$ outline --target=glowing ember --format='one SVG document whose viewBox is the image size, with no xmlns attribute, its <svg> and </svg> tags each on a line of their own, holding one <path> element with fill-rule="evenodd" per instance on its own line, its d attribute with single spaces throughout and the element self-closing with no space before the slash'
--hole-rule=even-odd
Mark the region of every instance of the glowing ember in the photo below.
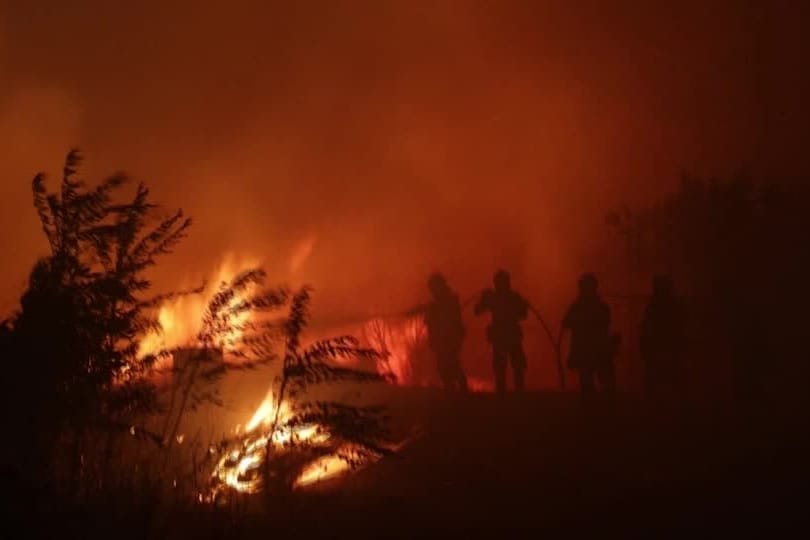
<svg viewBox="0 0 810 540">
<path fill-rule="evenodd" d="M 491 381 L 475 377 L 471 377 L 467 376 L 467 384 L 470 391 L 475 392 L 479 392 L 490 393 L 494 392 L 494 385 Z"/>
<path fill-rule="evenodd" d="M 274 397 L 270 393 L 259 407 L 246 428 L 245 437 L 240 445 L 223 456 L 217 465 L 212 476 L 222 484 L 242 493 L 255 493 L 261 489 L 261 470 L 268 452 L 268 442 L 272 450 L 280 451 L 291 446 L 303 444 L 310 448 L 322 448 L 330 452 L 304 466 L 293 483 L 293 488 L 303 488 L 318 482 L 336 477 L 352 469 L 351 467 L 339 454 L 347 448 L 335 443 L 331 434 L 322 426 L 314 424 L 296 426 L 292 428 L 284 426 L 290 410 L 283 402 L 277 416 Z M 278 426 L 271 434 L 268 430 L 275 419 Z"/>
<path fill-rule="evenodd" d="M 310 464 L 301 472 L 296 481 L 294 487 L 305 487 L 340 475 L 350 470 L 350 466 L 345 460 L 333 455 L 329 455 L 320 458 L 314 461 Z"/>
<path fill-rule="evenodd" d="M 247 433 L 252 432 L 257 426 L 267 424 L 272 420 L 272 413 L 274 408 L 272 398 L 272 396 L 268 396 L 268 398 L 262 403 L 246 426 L 245 431 Z"/>
</svg>

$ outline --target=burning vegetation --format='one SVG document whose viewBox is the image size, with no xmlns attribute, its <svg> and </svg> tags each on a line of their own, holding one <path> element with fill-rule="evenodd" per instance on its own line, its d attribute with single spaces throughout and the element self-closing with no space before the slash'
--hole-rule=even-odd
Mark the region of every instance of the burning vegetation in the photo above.
<svg viewBox="0 0 810 540">
<path fill-rule="evenodd" d="M 391 452 L 392 444 L 384 409 L 372 406 L 363 407 L 325 400 L 316 400 L 309 397 L 316 386 L 338 383 L 385 382 L 388 378 L 380 374 L 341 366 L 338 361 L 348 359 L 378 361 L 384 354 L 374 349 L 361 347 L 356 339 L 346 336 L 318 341 L 306 347 L 301 345 L 301 334 L 308 321 L 310 292 L 306 287 L 291 296 L 289 312 L 280 329 L 284 342 L 284 348 L 281 370 L 266 398 L 249 422 L 243 434 L 220 445 L 221 456 L 214 470 L 211 497 L 215 499 L 230 489 L 251 494 L 264 488 L 285 491 L 310 484 L 369 463 Z M 265 341 L 264 332 L 277 330 L 272 326 L 250 323 L 245 328 L 259 328 L 258 334 L 247 334 L 240 339 L 246 344 Z"/>
<path fill-rule="evenodd" d="M 21 300 L 21 311 L 3 325 L 3 351 L 20 356 L 24 350 L 30 360 L 15 367 L 21 380 L 38 380 L 33 396 L 45 411 L 19 427 L 22 435 L 31 430 L 35 447 L 27 456 L 26 469 L 40 471 L 42 484 L 71 497 L 87 496 L 113 485 L 167 482 L 174 491 L 185 485 L 196 500 L 220 500 L 231 492 L 290 491 L 371 463 L 394 450 L 384 407 L 351 404 L 329 397 L 328 386 L 393 382 L 392 370 L 378 371 L 390 355 L 349 336 L 325 339 L 304 345 L 301 338 L 309 320 L 310 288 L 267 287 L 264 269 L 224 264 L 212 285 L 143 298 L 153 285 L 143 274 L 182 239 L 192 223 L 179 211 L 164 220 L 154 220 L 157 206 L 148 201 L 149 191 L 140 184 L 131 202 L 119 203 L 114 196 L 128 181 L 123 175 L 113 176 L 92 189 L 76 178 L 80 155 L 69 153 L 59 191 L 49 194 L 41 174 L 33 182 L 34 203 L 52 251 L 32 271 L 30 286 Z M 184 415 L 204 403 L 222 405 L 214 384 L 231 371 L 255 370 L 265 365 L 277 372 L 266 398 L 241 433 L 207 449 L 204 457 L 188 453 L 181 468 L 191 473 L 170 473 L 168 468 L 179 447 L 198 450 L 200 438 L 180 431 Z M 203 487 L 196 479 L 202 470 L 212 485 Z M 124 480 L 124 471 L 144 478 Z"/>
<path fill-rule="evenodd" d="M 179 399 L 180 404 L 173 429 L 164 432 L 164 442 L 171 445 L 177 440 L 179 423 L 187 404 L 209 400 L 219 404 L 216 392 L 194 391 L 195 382 L 215 379 L 229 370 L 253 369 L 281 358 L 283 365 L 266 397 L 242 430 L 238 425 L 233 436 L 209 449 L 209 454 L 216 459 L 209 492 L 199 494 L 202 500 L 220 500 L 231 492 L 255 493 L 270 485 L 275 492 L 305 487 L 372 463 L 393 450 L 384 409 L 380 407 L 357 407 L 334 401 L 309 399 L 323 386 L 332 384 L 385 383 L 408 380 L 408 356 L 419 343 L 420 324 L 413 320 L 398 333 L 380 321 L 371 321 L 365 327 L 378 329 L 377 341 L 365 334 L 363 346 L 358 339 L 348 336 L 320 340 L 302 347 L 301 336 L 309 317 L 310 291 L 305 288 L 292 295 L 286 288 L 263 290 L 264 272 L 256 270 L 233 274 L 235 266 L 225 263 L 216 274 L 223 280 L 205 304 L 194 297 L 182 297 L 161 308 L 159 318 L 167 323 L 170 332 L 155 331 L 142 342 L 142 351 L 167 358 L 172 372 L 186 372 L 180 398 L 174 394 L 178 385 L 173 386 L 172 410 Z M 200 328 L 192 339 L 182 337 L 193 325 L 190 308 L 204 305 Z M 277 310 L 289 303 L 289 312 L 286 317 L 279 317 Z M 197 348 L 183 349 L 190 341 Z M 392 353 L 389 343 L 394 345 L 396 353 Z M 278 355 L 279 344 L 284 352 Z"/>
</svg>

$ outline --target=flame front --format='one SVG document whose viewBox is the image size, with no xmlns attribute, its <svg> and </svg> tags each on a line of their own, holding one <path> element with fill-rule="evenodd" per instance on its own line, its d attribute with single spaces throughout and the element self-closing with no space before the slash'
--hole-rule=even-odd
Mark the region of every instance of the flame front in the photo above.
<svg viewBox="0 0 810 540">
<path fill-rule="evenodd" d="M 238 446 L 221 457 L 212 475 L 222 485 L 243 493 L 253 493 L 261 489 L 262 467 L 269 450 L 282 450 L 299 444 L 319 448 L 318 453 L 326 453 L 303 467 L 292 487 L 305 487 L 322 480 L 333 478 L 350 470 L 350 466 L 339 454 L 348 450 L 323 426 L 315 424 L 287 427 L 291 409 L 285 401 L 280 404 L 270 392 L 247 423 Z M 162 331 L 149 334 L 140 342 L 139 353 L 141 357 L 181 347 L 198 345 L 196 341 L 202 325 L 202 316 L 221 283 L 228 283 L 242 270 L 257 266 L 255 259 L 237 259 L 226 255 L 201 295 L 184 296 L 162 306 L 157 316 Z M 229 333 L 222 340 L 226 355 L 230 346 L 239 342 L 243 326 L 249 322 L 250 313 L 244 312 L 231 321 Z M 290 261 L 290 271 L 295 273 L 311 253 L 315 239 L 313 235 L 298 246 Z M 173 358 L 167 354 L 156 367 L 172 369 Z M 232 300 L 232 305 L 237 305 L 245 299 L 237 297 Z M 217 487 L 211 495 L 216 495 Z"/>
<path fill-rule="evenodd" d="M 263 469 L 267 457 L 297 447 L 315 450 L 316 458 L 300 468 L 292 484 L 292 488 L 303 488 L 324 480 L 335 478 L 355 468 L 357 464 L 355 452 L 351 464 L 343 457 L 352 455 L 352 446 L 330 432 L 325 425 L 313 424 L 288 427 L 291 412 L 289 404 L 276 398 L 271 391 L 266 397 L 247 423 L 237 446 L 221 456 L 212 473 L 215 486 L 208 496 L 214 499 L 224 486 L 241 493 L 254 493 L 262 489 Z M 226 257 L 201 295 L 183 296 L 161 307 L 157 316 L 161 331 L 146 336 L 140 343 L 139 354 L 144 356 L 181 347 L 200 345 L 196 341 L 202 325 L 202 316 L 221 283 L 228 283 L 242 270 L 256 266 L 258 261 Z M 393 333 L 380 321 L 370 321 L 370 327 L 376 330 L 373 345 L 389 352 L 388 362 L 376 366 L 379 371 L 393 373 L 401 383 L 407 383 L 411 378 L 409 355 L 415 345 L 423 340 L 424 325 L 420 319 L 409 319 Z M 231 321 L 230 330 L 221 343 L 227 356 L 228 346 L 239 342 L 243 326 L 249 322 L 250 313 L 244 312 Z M 315 236 L 305 238 L 290 259 L 290 272 L 295 273 L 312 252 Z M 169 354 L 159 367 L 171 368 L 174 360 Z M 237 297 L 232 300 L 234 306 L 245 299 Z"/>
<path fill-rule="evenodd" d="M 238 260 L 233 256 L 227 255 L 221 262 L 201 295 L 183 296 L 161 306 L 157 317 L 162 331 L 148 334 L 139 343 L 139 356 L 142 357 L 162 351 L 195 344 L 196 337 L 202 327 L 202 317 L 209 303 L 221 284 L 229 282 L 241 271 L 258 266 L 258 260 L 253 258 L 243 258 Z M 234 316 L 229 333 L 222 338 L 226 347 L 238 342 L 245 323 L 249 322 L 250 313 L 244 312 Z M 156 367 L 161 368 L 171 368 L 171 357 Z M 232 300 L 231 305 L 236 305 L 245 299 L 237 296 Z"/>
<path fill-rule="evenodd" d="M 255 493 L 261 488 L 261 467 L 268 453 L 268 443 L 272 450 L 281 450 L 293 444 L 305 444 L 313 446 L 329 445 L 334 437 L 322 426 L 317 424 L 300 425 L 293 428 L 284 426 L 289 414 L 289 407 L 283 402 L 277 407 L 275 397 L 270 392 L 247 424 L 241 446 L 225 454 L 216 466 L 212 476 L 222 484 L 242 493 Z M 338 449 L 307 464 L 301 471 L 293 484 L 294 488 L 305 487 L 324 480 L 336 477 L 350 470 L 350 465 L 338 455 L 343 448 Z M 273 423 L 279 426 L 272 430 Z"/>
<path fill-rule="evenodd" d="M 369 345 L 374 349 L 385 352 L 386 356 L 378 361 L 376 368 L 379 373 L 392 373 L 399 385 L 406 385 L 416 383 L 412 367 L 412 361 L 414 356 L 419 354 L 419 350 L 426 342 L 427 330 L 422 317 L 410 317 L 402 320 L 392 322 L 379 318 L 370 320 L 363 325 L 362 332 Z"/>
</svg>

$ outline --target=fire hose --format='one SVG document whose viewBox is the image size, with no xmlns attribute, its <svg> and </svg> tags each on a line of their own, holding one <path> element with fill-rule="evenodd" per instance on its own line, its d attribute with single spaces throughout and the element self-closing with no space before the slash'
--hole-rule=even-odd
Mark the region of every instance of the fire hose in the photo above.
<svg viewBox="0 0 810 540">
<path fill-rule="evenodd" d="M 560 389 L 566 391 L 566 383 L 565 370 L 562 351 L 562 343 L 564 332 L 562 328 L 556 338 L 547 322 L 535 307 L 529 304 L 528 308 L 541 324 L 545 335 L 548 339 L 554 353 L 557 370 Z M 412 317 L 425 310 L 426 305 L 421 305 L 405 311 L 400 311 L 392 313 L 378 314 L 375 317 L 384 319 L 393 318 Z M 639 301 L 648 297 L 643 294 L 620 294 L 615 293 L 611 294 L 603 294 L 604 297 L 627 301 Z M 480 297 L 480 292 L 465 298 L 460 307 L 462 310 L 466 309 L 474 300 Z M 345 319 L 340 322 L 354 321 L 358 322 L 368 320 L 369 316 L 359 316 Z"/>
<path fill-rule="evenodd" d="M 539 321 L 545 333 L 548 338 L 555 356 L 556 363 L 560 388 L 564 392 L 566 388 L 565 370 L 562 355 L 562 342 L 563 332 L 562 328 L 556 340 L 548 324 L 536 308 L 529 303 L 529 309 L 532 313 Z"/>
<path fill-rule="evenodd" d="M 538 310 L 529 303 L 529 310 L 539 321 L 554 353 L 557 370 L 560 389 L 564 391 L 566 388 L 566 381 L 564 365 L 562 354 L 562 343 L 563 331 L 555 338 L 552 330 Z M 377 314 L 375 317 L 385 319 L 407 317 L 413 316 L 424 310 L 424 306 L 418 306 L 409 310 L 390 313 Z M 465 309 L 475 300 L 481 295 L 477 293 L 465 299 L 461 304 L 461 310 Z M 346 318 L 340 321 L 344 323 L 350 321 L 363 321 L 368 320 L 369 316 L 358 316 L 354 317 Z"/>
<path fill-rule="evenodd" d="M 564 392 L 566 388 L 565 370 L 562 355 L 562 341 L 563 333 L 562 328 L 556 340 L 548 324 L 537 309 L 529 303 L 528 305 L 529 309 L 532 313 L 539 321 L 550 343 L 555 356 L 556 363 L 560 388 Z M 466 308 L 478 295 L 476 294 L 465 300 L 462 304 L 462 309 Z"/>
</svg>

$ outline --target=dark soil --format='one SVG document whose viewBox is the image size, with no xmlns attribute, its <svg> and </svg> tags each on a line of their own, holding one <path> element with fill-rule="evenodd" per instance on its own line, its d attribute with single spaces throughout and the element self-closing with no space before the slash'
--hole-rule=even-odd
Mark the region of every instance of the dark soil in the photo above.
<svg viewBox="0 0 810 540">
<path fill-rule="evenodd" d="M 54 527 L 61 537 L 217 538 L 364 537 L 383 538 L 425 536 L 480 537 L 479 533 L 517 535 L 526 530 L 578 536 L 586 534 L 656 535 L 769 533 L 800 526 L 808 493 L 808 456 L 806 408 L 795 403 L 763 409 L 752 408 L 732 410 L 708 406 L 666 411 L 626 397 L 613 404 L 601 401 L 585 408 L 576 395 L 530 394 L 499 399 L 487 393 L 449 399 L 435 391 L 402 390 L 393 403 L 394 413 L 400 424 L 418 424 L 423 432 L 397 456 L 312 491 L 286 500 L 256 496 L 240 510 L 156 510 L 146 505 L 108 499 L 80 512 L 59 508 L 29 518 L 19 497 L 12 511 L 31 530 Z"/>
</svg>

